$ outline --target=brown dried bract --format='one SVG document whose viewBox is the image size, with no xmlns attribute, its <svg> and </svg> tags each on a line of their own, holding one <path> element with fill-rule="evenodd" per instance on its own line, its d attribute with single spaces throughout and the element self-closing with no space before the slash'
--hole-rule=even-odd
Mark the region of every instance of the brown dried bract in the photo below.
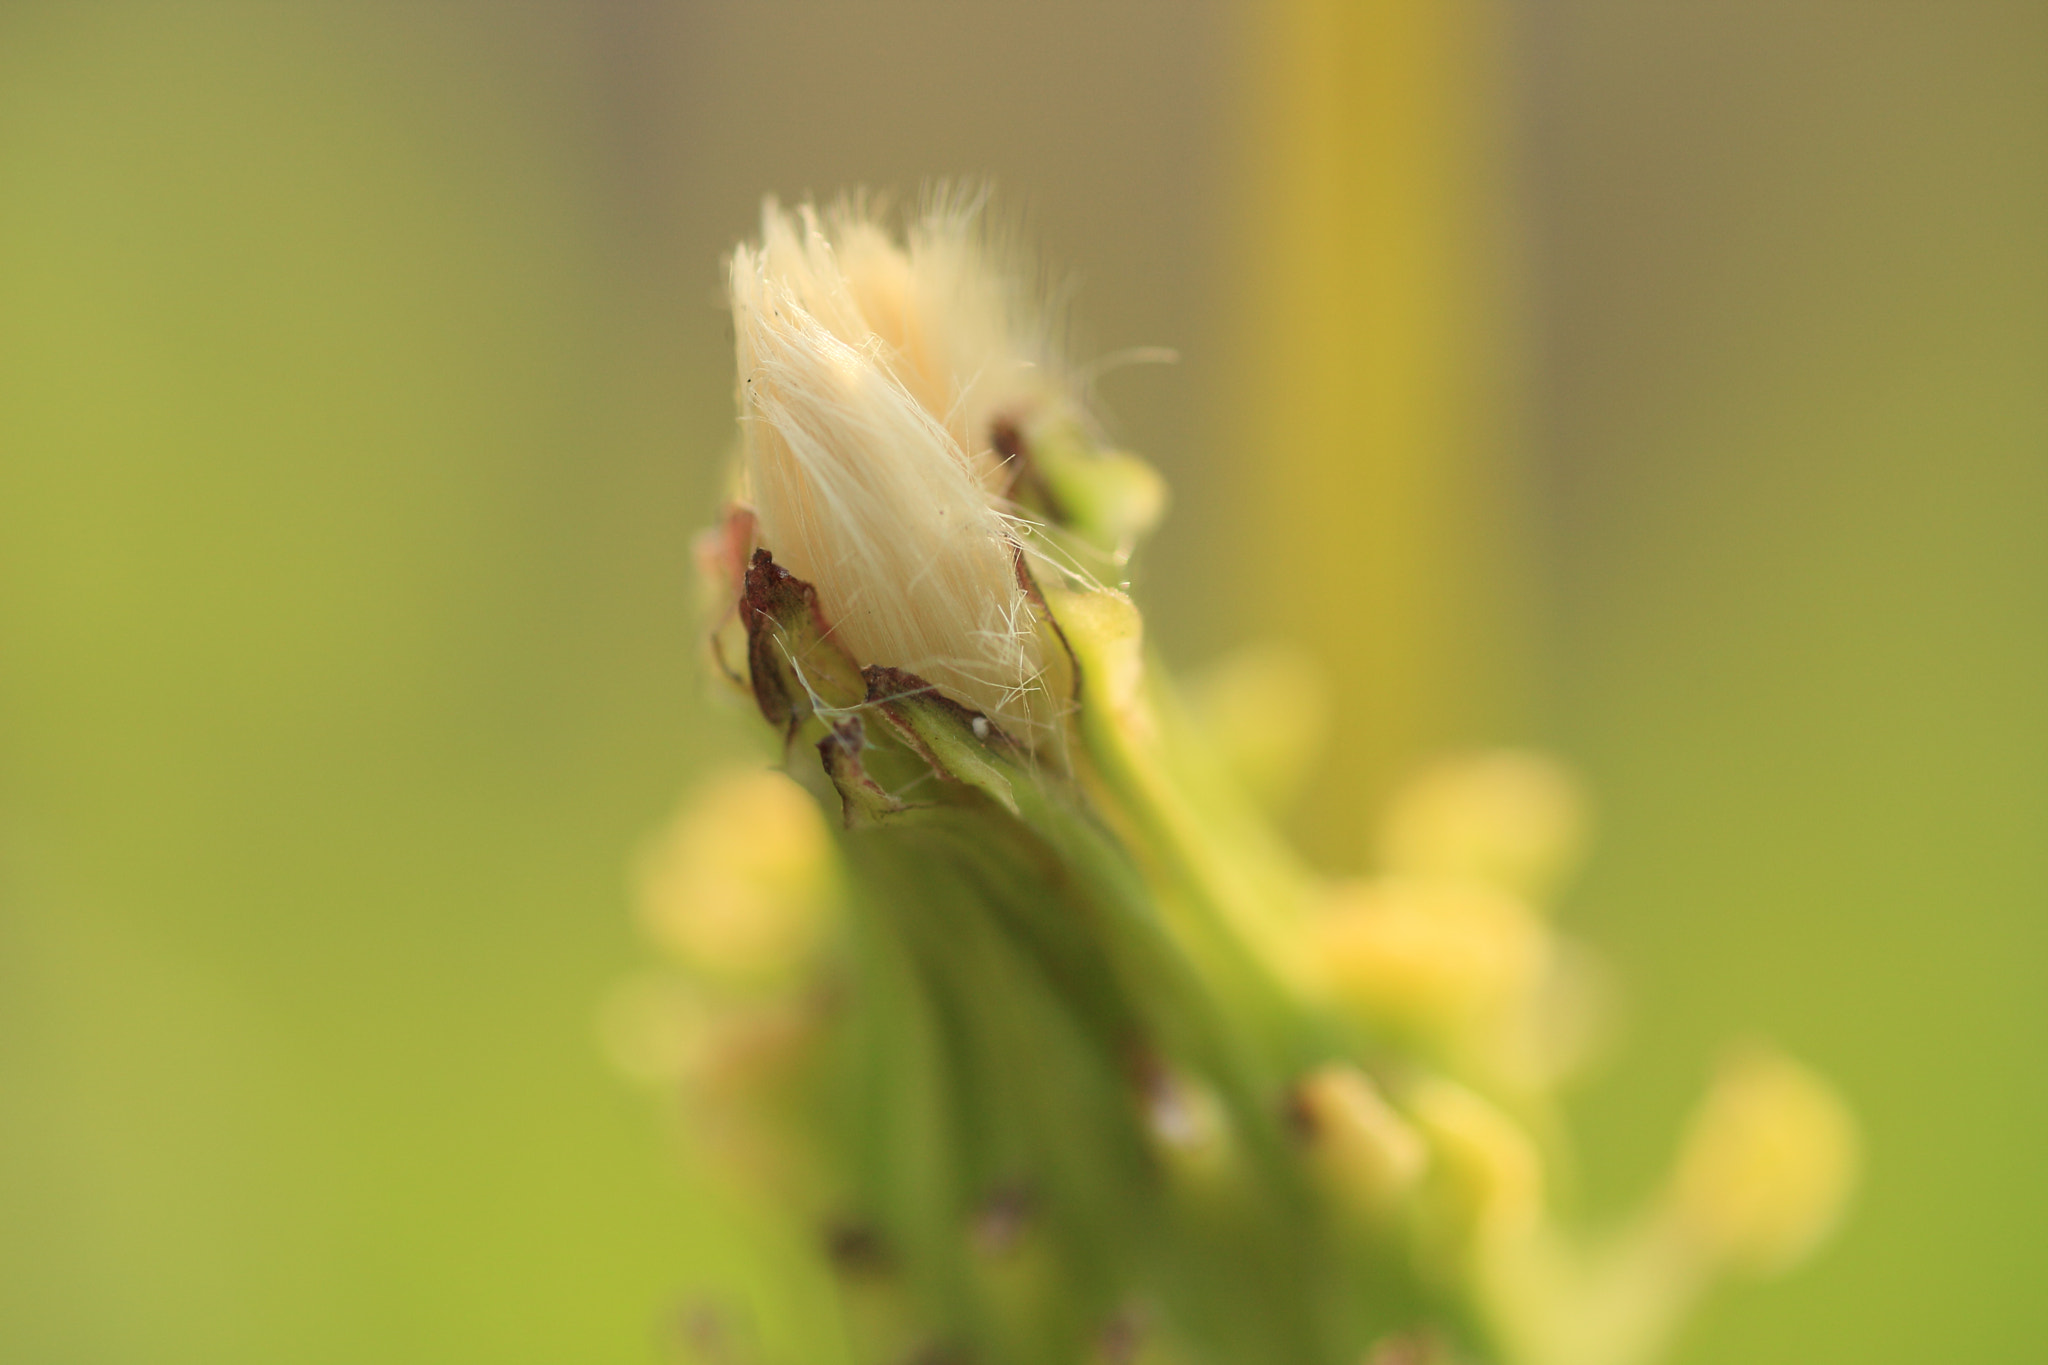
<svg viewBox="0 0 2048 1365">
<path fill-rule="evenodd" d="M 856 705 L 866 696 L 855 661 L 831 637 L 831 630 L 820 609 L 815 588 L 775 563 L 771 552 L 765 547 L 755 549 L 745 572 L 741 610 L 747 628 L 749 680 L 762 715 L 793 739 L 799 725 L 813 713 L 817 702 L 834 708 Z"/>
</svg>

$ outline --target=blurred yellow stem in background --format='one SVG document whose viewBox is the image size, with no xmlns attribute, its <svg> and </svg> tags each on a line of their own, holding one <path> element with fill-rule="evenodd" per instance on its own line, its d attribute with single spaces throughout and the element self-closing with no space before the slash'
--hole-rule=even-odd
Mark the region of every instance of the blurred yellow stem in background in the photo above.
<svg viewBox="0 0 2048 1365">
<path fill-rule="evenodd" d="M 1305 643 L 1333 674 L 1340 712 L 1320 789 L 1306 806 L 1304 835 L 1319 855 L 1349 859 L 1362 812 L 1404 768 L 1447 744 L 1497 737 L 1527 699 L 1529 582 L 1513 461 L 1515 308 L 1506 254 L 1510 208 L 1505 149 L 1505 12 L 1474 0 L 1266 0 L 1246 13 L 1249 109 L 1238 222 L 1247 246 L 1241 319 L 1246 383 L 1233 390 L 1244 504 L 1257 529 L 1241 545 L 1254 626 Z"/>
</svg>

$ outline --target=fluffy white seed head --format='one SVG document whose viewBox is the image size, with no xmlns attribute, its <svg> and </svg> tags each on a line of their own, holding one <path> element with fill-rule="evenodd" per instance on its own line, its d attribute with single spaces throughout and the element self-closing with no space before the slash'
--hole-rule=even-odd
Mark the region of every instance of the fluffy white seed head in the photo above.
<svg viewBox="0 0 2048 1365">
<path fill-rule="evenodd" d="M 839 210 L 826 222 L 809 206 L 791 215 L 770 202 L 764 209 L 762 241 L 734 252 L 731 277 L 746 485 L 759 520 L 759 539 L 789 571 L 815 585 L 826 620 L 858 661 L 917 673 L 1025 738 L 1048 720 L 1050 711 L 1038 682 L 1044 654 L 1015 565 L 1018 541 L 1000 493 L 1003 476 L 983 430 L 998 404 L 1020 402 L 1035 379 L 1011 336 L 1006 286 L 981 258 L 963 212 L 929 214 L 905 248 L 855 209 Z"/>
<path fill-rule="evenodd" d="M 858 201 L 842 203 L 822 215 L 808 205 L 786 214 L 770 202 L 764 209 L 762 255 L 769 270 L 817 299 L 818 315 L 835 334 L 857 345 L 868 336 L 879 342 L 889 371 L 951 434 L 980 476 L 1003 480 L 989 438 L 999 419 L 1022 425 L 1049 407 L 1060 406 L 1064 391 L 1038 311 L 1025 296 L 1003 250 L 990 239 L 979 198 L 941 197 L 913 220 L 901 242 Z"/>
</svg>

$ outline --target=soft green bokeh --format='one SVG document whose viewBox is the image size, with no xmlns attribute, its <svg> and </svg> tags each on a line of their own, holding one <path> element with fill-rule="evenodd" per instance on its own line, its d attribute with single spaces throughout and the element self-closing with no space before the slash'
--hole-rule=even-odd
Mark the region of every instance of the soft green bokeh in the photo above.
<svg viewBox="0 0 2048 1365">
<path fill-rule="evenodd" d="M 1631 1002 L 1625 1050 L 1587 1103 L 1589 1184 L 1609 1198 L 1651 1177 L 1667 1130 L 1724 1038 L 1763 1031 L 1837 1078 L 1865 1122 L 1869 1164 L 1864 1195 L 1837 1245 L 1785 1283 L 1728 1293 L 1691 1336 L 1682 1363 L 2031 1359 L 2048 1329 L 2048 1306 L 2035 1287 L 2048 1263 L 2048 1075 L 2039 1063 L 2048 1028 L 2048 191 L 2047 10 L 2022 4 L 1875 4 L 1853 12 L 1746 2 L 1683 13 L 1599 0 L 1571 0 L 1531 30 L 1531 164 L 1545 273 L 1547 534 L 1554 545 L 1557 744 L 1588 773 L 1599 807 L 1599 846 L 1573 915 L 1619 962 Z"/>
<path fill-rule="evenodd" d="M 699 493 L 644 402 L 649 354 L 590 222 L 577 90 L 540 29 L 336 8 L 137 8 L 13 14 L 0 47 L 0 842 L 0 1356 L 12 1361 L 644 1360 L 686 1281 L 735 1278 L 736 1242 L 703 1235 L 704 1203 L 680 1184 L 645 1107 L 604 1073 L 591 1041 L 593 1001 L 635 952 L 620 904 L 627 844 L 663 810 L 689 762 L 686 535 Z"/>
<path fill-rule="evenodd" d="M 622 4 L 612 5 L 16 5 L 0 12 L 0 1360 L 34 1362 L 645 1361 L 696 1286 L 751 1300 L 766 1332 L 821 1361 L 817 1289 L 682 1173 L 649 1106 L 607 1075 L 591 1038 L 594 1001 L 641 954 L 624 911 L 623 865 L 714 739 L 693 732 L 687 529 L 702 516 L 729 417 L 714 260 L 760 192 L 990 169 L 1037 209 L 1050 255 L 1088 270 L 1079 310 L 1103 342 L 1180 345 L 1179 375 L 1112 381 L 1131 445 L 1157 454 L 1181 497 L 1147 584 L 1168 651 L 1205 651 L 1260 624 L 1220 619 L 1187 584 L 1217 583 L 1238 553 L 1208 417 L 1229 408 L 1217 184 L 1199 177 L 1232 130 L 1213 7 L 1186 21 L 1164 4 L 949 28 L 898 4 L 871 22 Z M 1617 1203 L 1650 1179 L 1719 1039 L 1756 1027 L 1839 1077 L 1869 1124 L 1871 1183 L 1842 1242 L 1785 1285 L 1729 1292 L 1686 1345 L 1686 1362 L 2022 1360 L 2048 1330 L 2041 1300 L 2048 884 L 2048 220 L 2042 22 L 2033 6 L 1878 4 L 1836 23 L 1751 2 L 1698 18 L 1581 0 L 1527 8 L 1530 209 L 1551 649 L 1548 742 L 1588 772 L 1603 816 L 1595 861 L 1570 913 L 1615 959 L 1632 1001 L 1627 1048 L 1587 1097 L 1590 1197 Z"/>
</svg>

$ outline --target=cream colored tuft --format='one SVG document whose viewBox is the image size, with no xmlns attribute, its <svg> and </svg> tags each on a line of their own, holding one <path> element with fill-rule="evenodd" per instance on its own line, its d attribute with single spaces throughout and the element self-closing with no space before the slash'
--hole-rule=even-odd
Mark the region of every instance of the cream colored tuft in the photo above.
<svg viewBox="0 0 2048 1365">
<path fill-rule="evenodd" d="M 1019 541 L 1000 497 L 1001 476 L 978 423 L 990 422 L 993 403 L 1016 401 L 1031 380 L 1010 339 L 1005 287 L 979 256 L 964 212 L 928 215 L 905 248 L 853 208 L 823 220 L 808 206 L 791 215 L 770 202 L 764 209 L 762 241 L 734 252 L 731 275 L 746 479 L 763 543 L 789 571 L 815 584 L 826 620 L 858 661 L 913 671 L 1027 739 L 1051 717 L 1038 681 L 1044 659 L 1032 609 L 1013 567 Z"/>
<path fill-rule="evenodd" d="M 999 420 L 1025 427 L 1049 408 L 1065 408 L 1064 389 L 1034 309 L 1023 296 L 1002 252 L 988 240 L 979 198 L 940 198 L 912 222 L 902 245 L 856 205 L 842 205 L 826 216 L 822 236 L 832 244 L 850 293 L 867 327 L 885 344 L 893 373 L 930 413 L 939 418 L 978 471 L 1002 484 L 1008 480 L 991 449 L 991 430 Z M 800 212 L 800 221 L 811 224 L 816 216 Z"/>
</svg>

